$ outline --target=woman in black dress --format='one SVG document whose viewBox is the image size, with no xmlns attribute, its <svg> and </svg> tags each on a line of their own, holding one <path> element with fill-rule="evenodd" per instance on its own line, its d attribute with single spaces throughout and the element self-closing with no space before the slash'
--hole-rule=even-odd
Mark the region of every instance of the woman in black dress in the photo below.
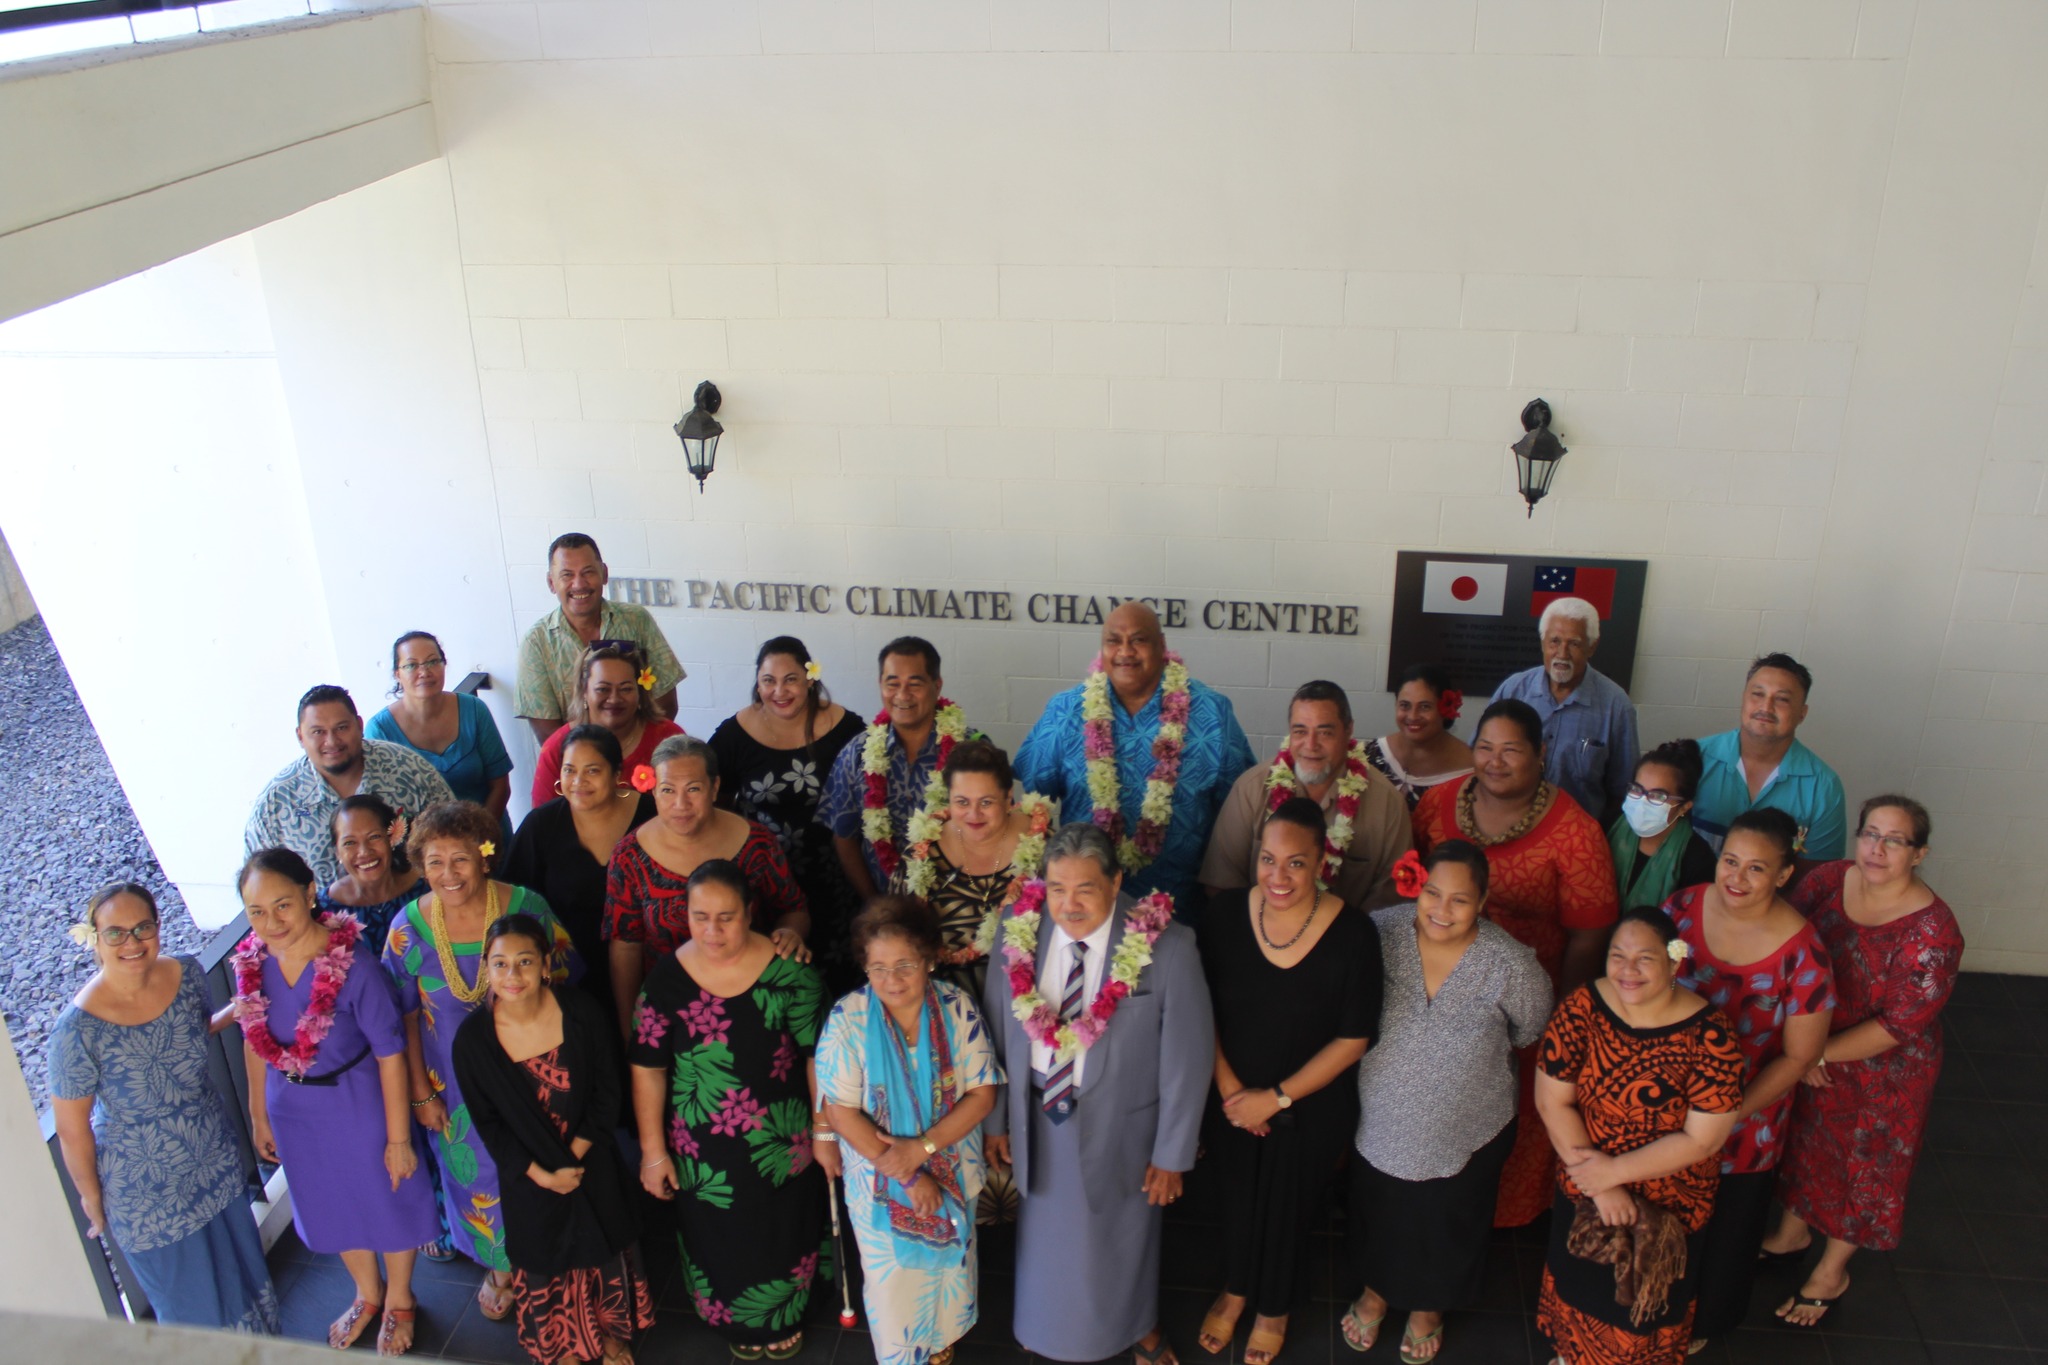
<svg viewBox="0 0 2048 1365">
<path fill-rule="evenodd" d="M 507 1253 L 513 1265 L 518 1339 L 537 1365 L 589 1362 L 628 1365 L 633 1336 L 654 1324 L 653 1300 L 637 1254 L 635 1219 L 613 1132 L 621 1119 L 623 1083 L 611 1016 L 581 992 L 553 990 L 547 980 L 549 935 L 540 922 L 524 914 L 509 914 L 492 923 L 483 942 L 491 1005 L 471 1012 L 457 1032 L 452 1059 L 472 1121 L 498 1168 Z"/>
<path fill-rule="evenodd" d="M 654 817 L 652 798 L 630 787 L 622 771 L 623 753 L 618 737 L 603 725 L 585 724 L 572 728 L 565 741 L 556 797 L 533 809 L 519 826 L 504 866 L 504 880 L 539 893 L 568 933 L 586 968 L 580 986 L 615 1014 L 607 948 L 601 934 L 606 902 L 606 872 L 611 853 L 626 833 Z"/>
<path fill-rule="evenodd" d="M 829 830 L 814 821 L 825 779 L 841 749 L 864 732 L 861 719 L 830 699 L 819 667 L 802 641 L 792 636 L 776 636 L 760 646 L 750 704 L 720 724 L 709 740 L 721 778 L 719 803 L 774 833 L 811 913 L 810 945 L 835 997 L 864 983 L 850 949 L 849 928 L 858 901 L 838 862 Z"/>
<path fill-rule="evenodd" d="M 1214 1007 L 1218 1042 L 1215 1072 L 1224 1123 L 1213 1125 L 1208 1150 L 1224 1184 L 1225 1287 L 1203 1322 L 1200 1345 L 1212 1355 L 1226 1350 L 1248 1302 L 1257 1315 L 1243 1358 L 1245 1365 L 1268 1365 L 1283 1345 L 1302 1241 L 1356 1124 L 1357 1094 L 1350 1077 L 1378 1027 L 1383 984 L 1379 938 L 1360 910 L 1346 906 L 1318 883 L 1327 824 L 1318 803 L 1296 796 L 1274 810 L 1261 833 L 1255 885 L 1217 897 L 1203 918 L 1198 935 Z"/>
</svg>

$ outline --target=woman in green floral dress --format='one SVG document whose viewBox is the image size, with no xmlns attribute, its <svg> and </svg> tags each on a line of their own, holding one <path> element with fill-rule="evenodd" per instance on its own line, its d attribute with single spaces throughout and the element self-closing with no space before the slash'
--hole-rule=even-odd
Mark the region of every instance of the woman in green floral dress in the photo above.
<svg viewBox="0 0 2048 1365">
<path fill-rule="evenodd" d="M 825 1193 L 813 1162 L 812 1121 L 817 1109 L 812 1057 L 825 1007 L 823 981 L 811 965 L 778 956 L 770 939 L 749 929 L 749 882 L 731 860 L 713 859 L 699 865 L 687 884 L 690 938 L 655 964 L 639 996 L 630 1046 L 644 1188 L 674 1207 L 688 1285 L 699 1317 L 726 1338 L 737 1360 L 788 1359 L 802 1350 L 802 1322 L 819 1261 Z"/>
</svg>

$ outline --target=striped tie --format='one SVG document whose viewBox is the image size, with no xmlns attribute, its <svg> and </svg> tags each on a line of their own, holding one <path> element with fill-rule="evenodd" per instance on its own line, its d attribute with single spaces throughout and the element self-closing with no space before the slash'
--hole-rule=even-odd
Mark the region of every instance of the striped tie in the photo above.
<svg viewBox="0 0 2048 1365">
<path fill-rule="evenodd" d="M 1073 1112 L 1077 1102 L 1074 1077 L 1074 1057 L 1058 1063 L 1048 1077 L 1043 1090 L 1042 1107 L 1049 1121 L 1056 1125 L 1063 1123 Z M 1085 985 L 1087 944 L 1076 940 L 1070 946 L 1070 962 L 1059 1013 L 1062 1020 L 1071 1020 L 1082 1014 Z"/>
</svg>

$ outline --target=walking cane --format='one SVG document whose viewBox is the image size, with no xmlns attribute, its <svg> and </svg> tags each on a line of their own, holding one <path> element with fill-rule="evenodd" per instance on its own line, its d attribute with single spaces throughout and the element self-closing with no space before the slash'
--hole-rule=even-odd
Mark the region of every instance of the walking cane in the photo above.
<svg viewBox="0 0 2048 1365">
<path fill-rule="evenodd" d="M 827 1182 L 832 1238 L 842 1296 L 842 1307 L 838 1317 L 841 1328 L 854 1328 L 859 1320 L 851 1304 L 850 1275 L 842 1230 L 836 1181 L 828 1177 Z"/>
</svg>

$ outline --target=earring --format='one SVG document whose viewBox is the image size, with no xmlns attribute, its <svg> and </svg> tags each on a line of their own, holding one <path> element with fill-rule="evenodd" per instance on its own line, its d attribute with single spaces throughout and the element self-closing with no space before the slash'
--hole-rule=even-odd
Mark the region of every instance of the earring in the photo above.
<svg viewBox="0 0 2048 1365">
<path fill-rule="evenodd" d="M 558 776 L 553 785 L 553 788 L 557 795 L 566 795 L 564 788 L 562 779 Z"/>
</svg>

